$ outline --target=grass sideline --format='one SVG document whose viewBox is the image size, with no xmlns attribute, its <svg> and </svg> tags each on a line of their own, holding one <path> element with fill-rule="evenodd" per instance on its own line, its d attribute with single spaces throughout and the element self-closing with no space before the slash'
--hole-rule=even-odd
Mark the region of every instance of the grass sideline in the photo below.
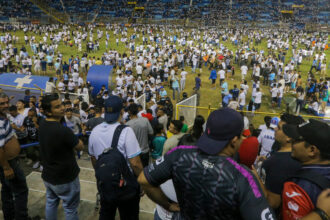
<svg viewBox="0 0 330 220">
<path fill-rule="evenodd" d="M 200 106 L 206 107 L 211 106 L 211 108 L 215 108 L 219 107 L 221 96 L 219 82 L 217 79 L 217 86 L 215 90 L 211 88 L 211 81 L 208 80 L 210 72 L 208 69 L 203 66 L 201 73 L 202 84 L 201 91 Z M 261 90 L 263 93 L 262 104 L 259 112 L 279 113 L 285 111 L 285 105 L 282 101 L 282 109 L 273 109 L 270 104 L 270 96 L 269 89 L 261 84 Z M 57 50 L 62 53 L 64 61 L 68 61 L 71 55 L 81 57 L 85 50 L 85 43 L 82 44 L 82 51 L 78 53 L 78 48 L 74 45 L 73 47 L 65 46 L 63 42 L 60 42 Z M 106 30 L 103 26 L 102 28 L 95 28 L 93 31 L 93 39 L 97 39 L 96 30 L 103 30 L 103 36 L 100 41 L 100 50 L 95 52 L 89 53 L 88 56 L 101 57 L 106 50 L 105 43 L 106 36 L 105 35 Z M 193 95 L 194 79 L 197 74 L 193 74 L 190 67 L 186 67 L 188 74 L 186 81 L 186 87 L 184 91 L 188 93 L 188 96 Z M 110 39 L 108 49 L 116 50 L 121 53 L 129 50 L 119 40 L 119 45 L 117 48 L 115 41 L 116 39 L 112 31 L 108 31 L 110 34 Z M 240 67 L 235 63 L 235 73 L 234 80 L 227 80 L 229 89 L 233 88 L 236 83 L 239 88 L 241 80 Z M 303 81 L 306 81 L 308 71 L 310 68 L 312 60 L 308 61 L 304 60 L 300 68 L 302 72 L 302 77 Z M 14 32 L 8 32 L 19 37 L 19 41 L 15 44 L 19 50 L 25 44 L 23 31 L 18 31 Z M 258 126 L 263 123 L 263 119 L 264 115 L 255 115 L 252 121 L 255 126 Z M 253 46 L 259 50 L 263 50 L 267 53 L 266 41 L 264 38 L 260 45 L 255 45 Z M 230 50 L 235 51 L 236 47 L 227 40 L 226 42 L 220 41 L 223 44 Z M 252 70 L 249 70 L 246 79 L 248 82 L 250 89 L 252 86 L 252 82 L 251 78 Z M 32 32 L 28 32 L 27 36 L 35 35 L 37 42 L 41 41 L 43 37 Z M 292 56 L 291 46 L 290 44 L 290 49 L 287 51 L 286 64 Z M 198 110 L 198 113 L 206 117 L 207 115 L 207 110 Z M 136 45 L 142 44 L 142 35 L 140 32 L 140 38 L 136 40 Z M 30 46 L 25 45 L 29 55 L 33 55 Z M 55 71 L 49 71 L 45 74 L 51 76 L 55 76 Z M 330 50 L 326 50 L 326 59 L 329 60 L 330 54 Z M 128 37 L 133 33 L 133 28 L 128 28 Z M 172 99 L 172 91 L 168 88 L 168 94 Z M 251 96 L 251 92 L 249 92 L 246 100 L 249 101 Z M 247 41 L 249 37 L 244 36 L 243 40 Z M 292 96 L 292 94 L 286 94 L 286 96 Z M 172 35 L 179 34 L 174 32 Z M 176 48 L 180 48 L 178 44 Z M 299 49 L 303 46 L 299 45 Z M 196 73 L 199 73 L 198 68 Z M 320 78 L 316 76 L 318 80 Z M 173 104 L 175 104 L 174 100 Z"/>
</svg>

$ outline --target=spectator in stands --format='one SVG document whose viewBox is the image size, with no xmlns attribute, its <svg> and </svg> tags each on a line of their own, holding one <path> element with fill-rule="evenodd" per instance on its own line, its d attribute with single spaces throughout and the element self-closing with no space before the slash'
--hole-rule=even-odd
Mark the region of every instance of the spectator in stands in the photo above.
<svg viewBox="0 0 330 220">
<path fill-rule="evenodd" d="M 164 129 L 162 124 L 156 124 L 154 128 L 154 133 L 155 135 L 152 140 L 151 149 L 151 156 L 153 160 L 154 161 L 161 157 L 162 156 L 163 148 L 164 144 L 166 140 L 166 135 L 165 137 Z"/>
<path fill-rule="evenodd" d="M 195 145 L 200 136 L 203 134 L 203 125 L 205 124 L 205 120 L 203 116 L 199 115 L 197 115 L 194 121 L 194 124 L 191 130 L 189 130 L 187 134 L 185 134 L 181 137 L 178 145 Z"/>
<path fill-rule="evenodd" d="M 238 152 L 239 156 L 239 163 L 243 164 L 250 168 L 251 169 L 258 155 L 259 149 L 259 143 L 257 137 L 253 136 L 251 136 L 251 132 L 250 129 L 245 129 L 242 134 L 245 138 L 242 142 Z"/>
<path fill-rule="evenodd" d="M 102 112 L 102 108 L 98 107 L 94 107 L 95 112 L 95 116 L 91 118 L 88 119 L 87 123 L 86 123 L 83 125 L 84 129 L 82 130 L 87 131 L 92 131 L 94 127 L 95 127 L 100 124 L 104 122 L 104 118 L 102 116 L 101 118 Z"/>
<path fill-rule="evenodd" d="M 206 126 L 206 132 L 201 136 L 197 142 L 197 146 L 180 146 L 171 150 L 159 161 L 151 165 L 141 173 L 138 180 L 150 198 L 158 204 L 170 211 L 174 212 L 180 210 L 180 214 L 183 218 L 196 219 L 237 219 L 241 218 L 252 219 L 258 219 L 262 216 L 266 216 L 271 219 L 275 218 L 271 208 L 269 206 L 266 199 L 263 194 L 260 186 L 249 169 L 241 166 L 235 162 L 232 158 L 237 152 L 242 141 L 243 121 L 242 116 L 234 110 L 228 108 L 225 108 L 212 112 L 209 117 Z M 179 205 L 168 200 L 158 186 L 172 177 Z M 211 203 L 204 201 L 214 201 Z"/>
<path fill-rule="evenodd" d="M 274 129 L 278 126 L 279 120 L 277 117 L 273 117 L 271 120 L 269 127 L 261 132 L 258 137 L 258 140 L 260 144 L 260 156 L 266 158 L 264 157 L 269 157 L 273 145 L 275 140 L 275 131 Z M 267 123 L 266 124 L 267 126 Z"/>
<path fill-rule="evenodd" d="M 28 143 L 34 143 L 38 142 L 39 136 L 38 138 L 39 132 L 39 126 L 40 122 L 42 119 L 42 117 L 38 116 L 35 108 L 30 108 L 28 112 L 28 116 L 24 118 L 23 125 L 24 129 L 26 129 L 28 135 L 27 138 Z M 39 146 L 32 146 L 27 148 L 27 158 L 31 159 L 33 163 L 33 164 L 32 168 L 36 169 L 39 168 L 40 164 L 40 151 Z M 42 165 L 40 168 L 41 172 L 42 170 Z"/>
<path fill-rule="evenodd" d="M 330 150 L 329 146 L 330 140 L 330 127 L 326 123 L 312 119 L 298 126 L 292 125 L 283 125 L 283 132 L 292 139 L 292 157 L 296 159 L 302 163 L 302 168 L 289 180 L 285 182 L 282 194 L 282 215 L 284 219 L 295 219 L 303 217 L 314 211 L 320 215 L 321 219 L 325 218 L 329 218 L 329 216 L 322 217 L 322 210 L 313 209 L 317 206 L 317 199 L 321 192 L 323 187 L 328 187 L 330 178 Z M 294 209 L 290 204 L 294 204 L 299 209 Z M 327 181 L 327 186 L 323 184 Z M 309 178 L 305 179 L 307 175 Z"/>
<path fill-rule="evenodd" d="M 54 93 L 56 89 L 55 83 L 54 82 L 54 78 L 52 77 L 50 77 L 46 84 L 45 93 Z"/>
<path fill-rule="evenodd" d="M 165 112 L 163 108 L 159 108 L 157 111 L 158 122 L 163 125 L 163 126 L 165 133 L 166 135 L 167 133 L 167 129 L 168 117 Z"/>
<path fill-rule="evenodd" d="M 128 107 L 128 109 L 130 120 L 125 124 L 132 128 L 139 143 L 141 149 L 141 153 L 140 155 L 141 161 L 144 167 L 148 165 L 149 161 L 149 136 L 153 134 L 153 130 L 150 123 L 149 122 L 146 118 L 137 116 L 138 112 L 138 105 L 134 103 Z"/>
<path fill-rule="evenodd" d="M 172 120 L 170 123 L 168 131 L 171 132 L 172 136 L 169 137 L 166 141 L 164 145 L 163 151 L 163 155 L 165 154 L 172 149 L 177 146 L 180 140 L 180 138 L 185 134 L 181 132 L 182 126 L 183 128 L 183 123 L 179 120 Z"/>
<path fill-rule="evenodd" d="M 77 117 L 73 115 L 73 111 L 72 108 L 67 108 L 65 111 L 65 116 L 64 116 L 66 127 L 67 127 L 71 129 L 75 135 L 78 135 L 80 133 L 81 129 L 81 120 Z"/>
<path fill-rule="evenodd" d="M 0 171 L 2 210 L 4 219 L 28 219 L 28 211 L 27 207 L 28 199 L 28 190 L 25 176 L 23 172 L 20 167 L 17 156 L 19 155 L 20 150 L 20 146 L 16 138 L 15 133 L 11 126 L 7 117 L 9 105 L 9 98 L 5 93 L 1 92 L 0 95 Z"/>
<path fill-rule="evenodd" d="M 110 147 L 112 142 L 115 129 L 120 125 L 120 122 L 123 115 L 123 107 L 122 100 L 117 96 L 110 96 L 105 102 L 105 123 L 102 123 L 95 127 L 92 132 L 89 139 L 89 153 L 91 156 L 91 162 L 95 168 L 96 161 L 104 151 L 106 149 Z M 126 126 L 122 131 L 119 137 L 117 149 L 122 153 L 129 166 L 135 175 L 138 176 L 143 168 L 140 158 L 141 151 L 139 145 L 139 143 L 132 128 Z M 138 219 L 140 197 L 139 192 L 131 198 L 124 201 L 106 201 L 101 199 L 100 219 L 115 219 L 116 210 L 118 207 L 121 219 Z M 105 193 L 113 193 L 111 192 L 100 192 L 100 194 Z"/>
<path fill-rule="evenodd" d="M 79 151 L 83 149 L 83 143 L 74 134 L 71 129 L 62 125 L 61 122 L 64 116 L 64 108 L 57 94 L 48 94 L 42 98 L 41 106 L 47 118 L 40 123 L 39 131 L 39 137 L 41 157 L 41 163 L 43 166 L 42 176 L 46 189 L 46 208 L 45 206 L 46 219 L 57 219 L 57 208 L 61 199 L 63 202 L 63 206 L 66 218 L 69 219 L 78 219 L 78 215 L 77 211 L 80 200 L 79 168 L 75 158 L 74 149 Z"/>
<path fill-rule="evenodd" d="M 301 165 L 298 161 L 294 160 L 291 156 L 292 146 L 291 140 L 283 131 L 283 124 L 299 125 L 305 121 L 301 117 L 285 113 L 281 117 L 281 119 L 275 129 L 275 140 L 280 144 L 280 148 L 275 152 L 272 153 L 271 156 L 264 161 L 261 168 L 260 177 L 262 181 L 260 184 L 263 185 L 262 182 L 266 185 L 264 186 L 265 194 L 269 203 L 272 208 L 277 209 L 280 207 L 281 201 L 281 194 L 283 189 L 283 185 L 286 180 L 292 176 L 296 171 L 300 169 Z"/>
</svg>

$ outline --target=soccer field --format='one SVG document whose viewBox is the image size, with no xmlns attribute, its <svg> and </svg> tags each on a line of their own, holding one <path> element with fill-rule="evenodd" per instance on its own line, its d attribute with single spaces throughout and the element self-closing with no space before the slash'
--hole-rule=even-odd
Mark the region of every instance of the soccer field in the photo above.
<svg viewBox="0 0 330 220">
<path fill-rule="evenodd" d="M 201 96 L 200 101 L 200 106 L 206 107 L 211 106 L 211 108 L 217 108 L 221 102 L 221 97 L 219 81 L 217 80 L 216 89 L 211 89 L 211 81 L 209 80 L 210 70 L 203 65 L 201 71 L 197 69 L 196 73 L 201 73 L 202 86 L 200 92 Z M 263 91 L 262 105 L 259 111 L 262 112 L 279 113 L 285 111 L 285 105 L 283 102 L 281 109 L 275 109 L 271 108 L 269 87 L 264 87 L 261 82 L 260 86 L 262 93 Z M 85 42 L 82 43 L 82 51 L 78 53 L 78 48 L 76 45 L 70 46 L 66 45 L 61 41 L 57 50 L 58 52 L 62 53 L 64 62 L 68 60 L 71 56 L 77 56 L 81 57 L 85 51 Z M 88 56 L 97 58 L 101 58 L 102 55 L 106 50 L 105 42 L 106 38 L 105 34 L 106 30 L 103 26 L 99 28 L 94 28 L 93 33 L 93 39 L 97 39 L 97 30 L 101 30 L 104 32 L 100 42 L 100 50 L 95 52 L 89 53 Z M 117 51 L 121 53 L 125 52 L 129 55 L 129 50 L 120 40 L 121 35 L 118 36 L 119 40 L 119 46 L 116 46 L 116 37 L 114 37 L 113 31 L 110 31 L 110 39 L 108 49 Z M 180 93 L 187 92 L 189 97 L 193 93 L 194 79 L 197 74 L 193 74 L 190 67 L 186 67 L 186 71 L 188 71 L 185 90 Z M 232 89 L 235 83 L 239 89 L 241 81 L 240 67 L 236 64 L 234 64 L 235 70 L 235 75 L 233 80 L 227 80 L 229 89 Z M 24 44 L 30 56 L 33 54 L 29 45 L 25 45 L 23 30 L 10 33 L 19 37 L 19 41 L 15 44 L 19 50 Z M 308 61 L 304 60 L 299 70 L 302 72 L 302 76 L 303 82 L 306 82 L 307 74 L 311 66 L 312 59 Z M 266 44 L 267 39 L 263 39 L 260 45 L 253 45 L 253 47 L 259 50 L 264 50 L 266 55 L 268 52 Z M 257 126 L 262 123 L 264 115 L 255 115 L 252 122 Z M 221 43 L 234 52 L 238 49 L 228 40 L 224 42 L 220 40 Z M 252 68 L 249 67 L 248 75 L 246 79 L 250 88 L 252 87 L 252 79 L 251 81 Z M 292 56 L 291 43 L 290 48 L 287 52 L 285 63 L 289 62 Z M 36 37 L 37 42 L 41 41 L 43 37 L 32 32 L 28 32 L 27 35 Z M 135 45 L 139 45 L 142 44 L 142 33 L 138 33 L 140 37 L 135 40 Z M 172 35 L 180 35 L 179 29 L 173 29 L 174 32 L 168 33 Z M 198 114 L 202 114 L 203 116 L 207 116 L 207 110 L 198 110 Z M 128 29 L 128 37 L 134 33 L 134 29 L 130 27 Z M 330 50 L 325 51 L 328 65 L 329 62 Z M 55 76 L 55 71 L 48 71 L 46 75 Z M 250 90 L 246 98 L 247 104 L 251 96 L 251 92 Z M 169 97 L 172 97 L 172 90 L 167 89 Z M 293 96 L 295 94 L 287 93 L 283 97 Z M 249 36 L 244 36 L 243 41 L 247 41 Z M 327 77 L 329 73 L 329 69 L 327 66 Z M 317 74 L 315 78 L 319 80 L 319 76 Z M 70 30 L 79 30 L 77 26 L 76 28 Z M 185 31 L 192 31 L 189 29 L 185 29 Z M 178 45 L 177 43 L 177 48 L 182 48 Z M 300 44 L 298 48 L 303 48 Z M 136 71 L 134 67 L 132 71 Z M 114 80 L 115 77 L 111 78 Z"/>
</svg>

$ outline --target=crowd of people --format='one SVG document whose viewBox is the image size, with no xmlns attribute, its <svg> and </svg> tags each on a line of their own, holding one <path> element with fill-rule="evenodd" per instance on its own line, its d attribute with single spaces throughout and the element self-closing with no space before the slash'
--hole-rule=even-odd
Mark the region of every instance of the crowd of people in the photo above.
<svg viewBox="0 0 330 220">
<path fill-rule="evenodd" d="M 0 145 L 0 153 L 3 213 L 5 219 L 28 219 L 27 205 L 28 191 L 25 178 L 17 161 L 20 156 L 27 165 L 40 170 L 46 189 L 46 219 L 56 219 L 58 203 L 62 200 L 67 219 L 77 219 L 80 198 L 79 169 L 76 161 L 84 152 L 88 152 L 95 171 L 101 206 L 99 219 L 113 219 L 118 208 L 122 219 L 138 219 L 140 196 L 145 192 L 156 204 L 155 219 L 275 219 L 279 216 L 284 219 L 329 219 L 329 191 L 320 192 L 329 187 L 330 172 L 329 161 L 330 128 L 326 123 L 315 120 L 304 121 L 298 114 L 302 110 L 315 115 L 323 114 L 329 99 L 329 82 L 327 62 L 328 36 L 315 32 L 265 30 L 261 32 L 244 29 L 205 30 L 197 29 L 186 31 L 184 27 L 136 26 L 129 28 L 117 25 L 107 25 L 104 30 L 94 25 L 75 28 L 65 25 L 19 25 L 13 27 L 17 31 L 24 30 L 24 43 L 15 32 L 4 31 L 0 38 L 1 45 L 0 72 L 14 72 L 18 74 L 43 74 L 51 72 L 59 78 L 57 83 L 52 76 L 47 83 L 44 96 L 35 97 L 27 90 L 23 99 L 11 104 L 10 97 L 0 90 Z M 189 129 L 182 115 L 179 120 L 174 119 L 172 100 L 181 101 L 188 77 L 194 79 L 194 92 L 200 100 L 201 86 L 210 85 L 215 91 L 220 85 L 221 108 L 213 112 L 207 119 L 200 115 L 195 118 L 193 127 Z M 258 111 L 267 95 L 271 97 L 271 106 L 281 108 L 284 96 L 296 95 L 297 108 L 294 115 L 286 113 L 279 118 L 265 117 L 265 124 L 257 128 L 243 115 L 235 111 L 244 109 Z M 85 80 L 88 69 L 94 65 L 113 65 L 114 85 L 108 88 L 104 86 L 92 97 L 93 85 Z M 87 95 L 88 99 L 78 98 L 72 101 L 68 95 L 61 100 L 57 94 L 69 92 Z M 73 54 L 66 59 L 60 47 L 76 49 L 82 56 Z M 311 63 L 306 81 L 301 68 L 302 63 Z M 136 100 L 143 93 L 146 97 L 146 110 Z M 20 150 L 20 146 L 38 141 L 39 145 Z M 238 78 L 242 81 L 229 88 L 229 82 Z M 261 50 L 256 46 L 265 41 L 268 48 Z M 202 82 L 201 76 L 209 75 L 210 83 Z M 119 45 L 126 47 L 124 52 L 118 52 Z M 102 50 L 101 56 L 90 55 Z M 168 96 L 171 89 L 173 97 Z"/>
<path fill-rule="evenodd" d="M 170 119 L 166 114 L 165 101 L 158 102 L 153 109 L 144 110 L 132 100 L 126 102 L 120 96 L 112 95 L 105 99 L 102 106 L 88 107 L 86 102 L 72 104 L 69 100 L 60 100 L 57 93 L 47 93 L 35 104 L 35 97 L 26 95 L 25 101 L 21 99 L 16 105 L 10 105 L 10 98 L 1 91 L 0 96 L 1 130 L 1 169 L 2 199 L 4 219 L 28 219 L 27 201 L 28 197 L 28 188 L 17 158 L 26 156 L 28 160 L 40 160 L 42 176 L 46 189 L 46 219 L 57 219 L 57 206 L 62 199 L 66 219 L 77 219 L 80 196 L 79 171 L 75 150 L 78 155 L 84 150 L 84 135 L 88 131 L 92 131 L 87 141 L 89 155 L 95 172 L 100 200 L 100 219 L 114 219 L 118 207 L 121 219 L 138 219 L 140 198 L 144 191 L 156 204 L 155 219 L 275 219 L 280 216 L 284 219 L 329 219 L 329 191 L 330 167 L 329 159 L 330 127 L 324 122 L 312 119 L 305 121 L 300 116 L 284 113 L 280 118 L 265 116 L 265 123 L 258 128 L 253 128 L 247 117 L 229 107 L 223 107 L 211 113 L 206 121 L 203 116 L 198 115 L 191 130 L 185 123 L 183 117 L 178 120 Z M 19 148 L 26 142 L 39 141 L 39 145 L 27 148 L 27 152 Z"/>
<path fill-rule="evenodd" d="M 44 74 L 50 71 L 56 72 L 58 79 L 57 89 L 61 92 L 71 92 L 87 94 L 91 86 L 85 81 L 87 70 L 93 65 L 113 65 L 116 82 L 111 94 L 136 98 L 145 92 L 148 102 L 153 99 L 165 99 L 168 92 L 167 87 L 173 91 L 173 99 L 180 100 L 180 95 L 186 87 L 186 79 L 193 76 L 187 72 L 197 72 L 205 74 L 209 68 L 213 88 L 219 78 L 220 83 L 222 99 L 221 104 L 227 106 L 231 100 L 237 101 L 240 110 L 250 102 L 246 98 L 251 95 L 251 101 L 256 110 L 261 106 L 262 96 L 270 94 L 274 106 L 281 108 L 283 97 L 291 93 L 297 93 L 297 112 L 303 110 L 314 115 L 324 114 L 328 97 L 328 81 L 327 72 L 329 67 L 325 52 L 328 48 L 328 39 L 326 34 L 309 33 L 298 31 L 291 32 L 266 30 L 261 33 L 251 30 L 237 30 L 233 29 L 217 30 L 213 29 L 205 30 L 194 29 L 190 32 L 185 32 L 183 28 L 171 28 L 160 26 L 135 26 L 131 30 L 117 25 L 108 25 L 105 31 L 92 25 L 71 30 L 69 26 L 52 25 L 54 26 L 17 26 L 13 28 L 25 30 L 24 45 L 18 47 L 19 38 L 13 33 L 6 32 L 0 38 L 1 46 L 0 72 L 15 72 L 19 74 Z M 58 47 L 62 44 L 66 47 L 78 49 L 83 55 L 72 55 L 67 61 Z M 311 67 L 306 81 L 302 76 L 307 73 L 301 71 L 300 66 L 312 60 Z M 240 71 L 242 83 L 238 83 L 232 88 L 228 88 L 228 80 L 232 80 Z M 200 94 L 201 79 L 195 75 L 195 82 L 194 93 Z M 263 41 L 267 41 L 267 48 L 258 50 L 256 46 Z M 89 54 L 100 52 L 101 44 L 106 46 L 104 51 L 100 57 Z M 260 83 L 269 87 L 269 92 L 261 90 Z M 125 45 L 125 52 L 120 52 L 116 48 L 120 45 Z M 229 49 L 224 43 L 231 43 L 236 49 Z M 252 83 L 246 80 L 252 76 Z M 287 55 L 291 49 L 292 55 Z"/>
</svg>

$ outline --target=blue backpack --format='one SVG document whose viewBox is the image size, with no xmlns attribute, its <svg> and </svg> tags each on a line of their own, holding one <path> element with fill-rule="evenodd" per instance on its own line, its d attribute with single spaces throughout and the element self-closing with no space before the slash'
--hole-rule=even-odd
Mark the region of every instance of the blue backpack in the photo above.
<svg viewBox="0 0 330 220">
<path fill-rule="evenodd" d="M 139 195 L 140 190 L 139 185 L 135 176 L 131 171 L 128 166 L 127 162 L 123 155 L 117 148 L 118 143 L 120 135 L 123 129 L 128 126 L 124 125 L 119 125 L 116 129 L 114 133 L 112 143 L 110 148 L 105 149 L 96 162 L 95 169 L 95 174 L 97 181 L 98 190 L 100 194 L 101 201 L 125 201 L 135 197 L 135 196 Z"/>
</svg>

